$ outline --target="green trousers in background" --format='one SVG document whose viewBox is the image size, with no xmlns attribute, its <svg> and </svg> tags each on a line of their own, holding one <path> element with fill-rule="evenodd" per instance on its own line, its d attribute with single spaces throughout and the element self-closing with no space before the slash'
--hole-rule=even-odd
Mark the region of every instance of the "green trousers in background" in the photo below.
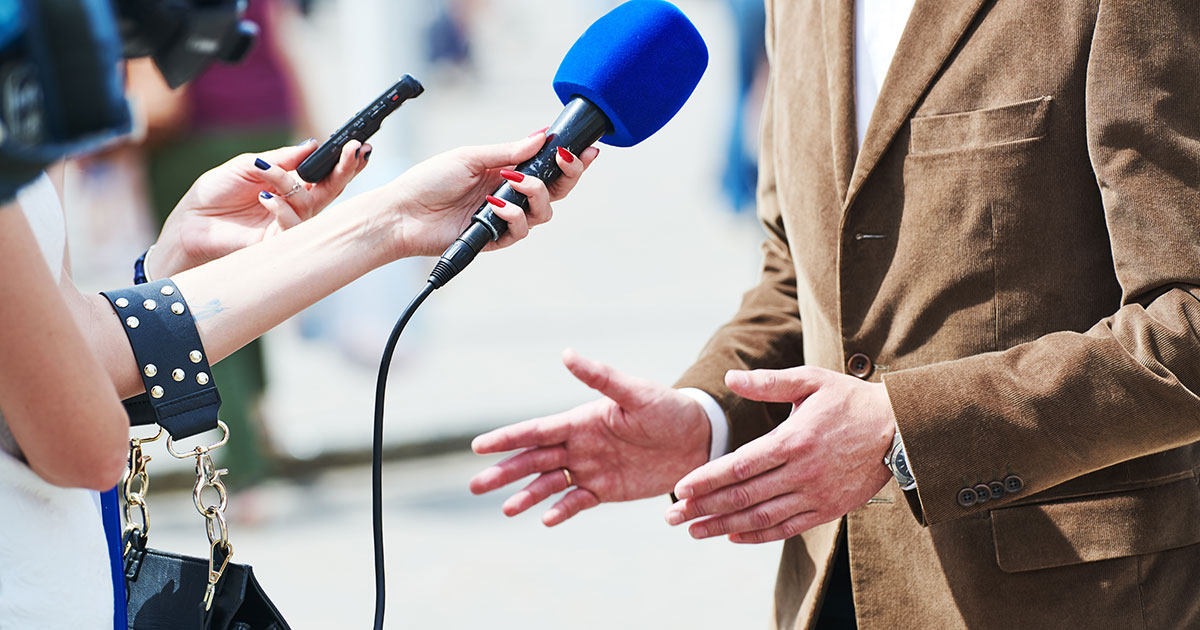
<svg viewBox="0 0 1200 630">
<path fill-rule="evenodd" d="M 222 399 L 220 417 L 229 426 L 231 438 L 221 458 L 222 465 L 228 467 L 231 473 L 226 482 L 233 489 L 255 485 L 271 473 L 271 460 L 260 405 L 266 382 L 261 341 L 256 340 L 213 366 L 213 374 Z M 150 200 L 160 226 L 179 200 L 201 174 L 241 153 L 264 151 L 289 144 L 292 140 L 291 130 L 274 129 L 270 130 L 240 130 L 236 132 L 213 132 L 183 137 L 151 150 L 147 160 Z"/>
</svg>

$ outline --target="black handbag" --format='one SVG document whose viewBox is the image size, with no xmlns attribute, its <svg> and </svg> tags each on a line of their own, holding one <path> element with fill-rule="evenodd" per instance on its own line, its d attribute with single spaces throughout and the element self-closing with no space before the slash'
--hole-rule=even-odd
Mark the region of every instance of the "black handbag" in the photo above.
<svg viewBox="0 0 1200 630">
<path fill-rule="evenodd" d="M 198 447 L 189 455 L 176 454 L 168 439 L 168 450 L 177 457 L 196 456 L 198 476 L 193 495 L 198 511 L 205 517 L 211 545 L 209 558 L 185 556 L 147 547 L 149 524 L 145 501 L 149 480 L 145 465 L 151 459 L 143 454 L 141 445 L 161 437 L 131 440 L 130 469 L 123 486 L 127 527 L 123 537 L 126 587 L 127 629 L 132 630 L 291 630 L 256 579 L 251 566 L 229 562 L 234 547 L 229 542 L 223 514 L 227 496 L 219 477 L 226 471 L 214 469 L 210 453 L 216 446 Z M 205 503 L 203 493 L 208 487 L 216 490 L 219 501 L 210 505 Z M 134 508 L 140 509 L 140 519 L 134 519 Z"/>
<path fill-rule="evenodd" d="M 289 626 L 263 591 L 250 566 L 230 563 L 226 566 L 209 610 L 205 610 L 201 600 L 208 582 L 208 560 L 151 549 L 133 551 L 127 558 L 128 600 L 128 629 L 133 630 L 288 630 Z"/>
</svg>

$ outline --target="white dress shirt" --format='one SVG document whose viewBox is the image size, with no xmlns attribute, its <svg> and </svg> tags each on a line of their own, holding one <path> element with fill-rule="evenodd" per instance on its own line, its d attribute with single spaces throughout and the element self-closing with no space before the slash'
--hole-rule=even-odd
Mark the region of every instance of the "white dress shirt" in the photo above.
<svg viewBox="0 0 1200 630">
<path fill-rule="evenodd" d="M 858 144 L 861 145 L 887 72 L 916 0 L 855 0 L 855 101 Z M 729 452 L 729 428 L 726 415 L 714 398 L 704 391 L 693 388 L 682 388 L 681 392 L 699 402 L 704 409 L 712 426 L 710 454 L 710 461 Z"/>
</svg>

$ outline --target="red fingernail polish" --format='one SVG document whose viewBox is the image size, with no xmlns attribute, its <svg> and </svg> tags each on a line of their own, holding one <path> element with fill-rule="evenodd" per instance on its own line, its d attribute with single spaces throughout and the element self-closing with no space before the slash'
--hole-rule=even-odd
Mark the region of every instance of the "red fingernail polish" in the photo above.
<svg viewBox="0 0 1200 630">
<path fill-rule="evenodd" d="M 575 158 L 569 151 L 562 147 L 558 147 L 557 151 L 559 156 L 567 163 L 572 163 Z"/>
<path fill-rule="evenodd" d="M 507 205 L 507 202 L 489 194 L 486 198 L 487 202 L 495 206 L 503 208 Z"/>
<path fill-rule="evenodd" d="M 527 137 L 533 137 L 539 134 L 543 133 L 547 131 L 549 127 L 547 126 L 532 133 Z"/>
<path fill-rule="evenodd" d="M 499 174 L 505 179 L 514 182 L 522 182 L 525 177 L 525 175 L 521 173 L 506 169 L 502 169 Z"/>
</svg>

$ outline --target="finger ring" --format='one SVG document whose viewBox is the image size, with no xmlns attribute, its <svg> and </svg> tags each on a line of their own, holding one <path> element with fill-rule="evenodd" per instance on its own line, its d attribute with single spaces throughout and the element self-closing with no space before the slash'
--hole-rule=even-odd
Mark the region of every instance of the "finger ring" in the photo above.
<svg viewBox="0 0 1200 630">
<path fill-rule="evenodd" d="M 572 476 L 569 470 L 564 467 L 562 470 L 565 476 L 568 488 L 574 485 L 574 481 Z"/>
<path fill-rule="evenodd" d="M 304 187 L 297 181 L 290 190 L 286 193 L 278 196 L 284 198 L 288 198 L 300 191 Z"/>
</svg>

